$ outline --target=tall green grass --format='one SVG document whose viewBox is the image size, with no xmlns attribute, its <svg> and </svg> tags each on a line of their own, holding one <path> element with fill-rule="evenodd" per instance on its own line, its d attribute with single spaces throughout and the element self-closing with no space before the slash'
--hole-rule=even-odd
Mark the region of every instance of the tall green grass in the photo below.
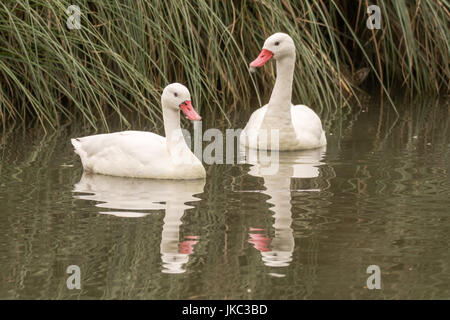
<svg viewBox="0 0 450 320">
<path fill-rule="evenodd" d="M 117 116 L 125 128 L 131 116 L 156 125 L 162 120 L 159 100 L 161 89 L 170 82 L 184 82 L 190 89 L 195 105 L 205 114 L 215 112 L 226 120 L 236 108 L 254 110 L 270 92 L 275 75 L 274 63 L 252 76 L 248 70 L 248 63 L 256 57 L 266 37 L 280 30 L 291 35 L 297 46 L 297 60 L 294 89 L 295 102 L 310 104 L 317 111 L 336 112 L 346 105 L 351 97 L 357 97 L 360 90 L 373 91 L 390 99 L 392 93 L 402 91 L 408 95 L 449 94 L 449 28 L 450 6 L 447 0 L 425 1 L 370 1 L 380 6 L 382 14 L 382 29 L 370 31 L 366 26 L 368 1 L 307 0 L 303 1 L 227 1 L 203 0 L 193 1 L 133 0 L 75 1 L 81 9 L 81 30 L 68 30 L 66 9 L 74 1 L 9 0 L 0 2 L 0 119 L 3 126 L 16 122 L 27 123 L 35 119 L 45 127 L 56 128 L 69 121 L 81 121 L 94 128 L 107 128 L 110 116 Z M 360 85 L 353 77 L 362 68 L 370 68 L 369 78 Z"/>
</svg>

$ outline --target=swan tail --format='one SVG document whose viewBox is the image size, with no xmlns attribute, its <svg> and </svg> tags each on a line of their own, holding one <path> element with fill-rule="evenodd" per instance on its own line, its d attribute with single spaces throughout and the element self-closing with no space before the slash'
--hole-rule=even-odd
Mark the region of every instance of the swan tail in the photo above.
<svg viewBox="0 0 450 320">
<path fill-rule="evenodd" d="M 86 166 L 87 153 L 83 150 L 82 145 L 80 139 L 76 138 L 72 138 L 74 139 L 71 139 L 71 142 L 74 147 L 74 152 L 79 155 L 84 169 L 86 170 L 87 169 Z"/>
<path fill-rule="evenodd" d="M 74 147 L 74 149 L 75 153 L 76 153 L 81 156 L 81 155 L 83 152 L 81 145 L 81 141 L 77 138 L 73 138 L 72 140 L 71 138 L 71 142 Z"/>
<path fill-rule="evenodd" d="M 324 146 L 327 145 L 326 134 L 325 136 L 325 131 L 322 130 L 322 132 L 320 140 L 320 146 Z"/>
</svg>

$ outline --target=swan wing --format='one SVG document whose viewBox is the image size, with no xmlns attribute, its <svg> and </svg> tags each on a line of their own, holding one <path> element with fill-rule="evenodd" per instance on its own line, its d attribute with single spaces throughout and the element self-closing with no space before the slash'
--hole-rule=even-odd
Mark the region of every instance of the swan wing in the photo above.
<svg viewBox="0 0 450 320">
<path fill-rule="evenodd" d="M 257 148 L 258 142 L 258 132 L 263 122 L 265 114 L 267 110 L 267 104 L 266 106 L 261 107 L 253 112 L 248 122 L 242 132 L 240 140 L 241 145 L 250 147 L 251 148 Z"/>
<path fill-rule="evenodd" d="M 140 177 L 146 169 L 155 172 L 162 172 L 170 159 L 167 149 L 165 138 L 153 133 L 138 131 L 123 131 L 109 134 L 101 134 L 72 139 L 72 143 L 75 147 L 75 151 L 80 157 L 85 171 L 120 176 L 129 176 Z"/>
<path fill-rule="evenodd" d="M 323 130 L 321 121 L 319 117 L 313 110 L 308 107 L 304 105 L 296 105 L 291 107 L 291 112 L 292 124 L 294 128 L 297 138 L 304 149 L 313 148 L 317 148 L 326 145 L 326 139 L 325 134 Z"/>
</svg>

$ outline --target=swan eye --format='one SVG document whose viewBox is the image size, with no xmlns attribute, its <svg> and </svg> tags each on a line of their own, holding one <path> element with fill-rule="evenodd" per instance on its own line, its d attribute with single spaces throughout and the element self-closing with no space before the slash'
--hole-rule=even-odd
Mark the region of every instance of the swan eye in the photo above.
<svg viewBox="0 0 450 320">
<path fill-rule="evenodd" d="M 276 46 L 277 46 L 281 43 L 278 41 L 274 43 L 275 45 Z"/>
<path fill-rule="evenodd" d="M 177 97 L 178 97 L 178 93 L 174 93 L 174 96 Z"/>
</svg>

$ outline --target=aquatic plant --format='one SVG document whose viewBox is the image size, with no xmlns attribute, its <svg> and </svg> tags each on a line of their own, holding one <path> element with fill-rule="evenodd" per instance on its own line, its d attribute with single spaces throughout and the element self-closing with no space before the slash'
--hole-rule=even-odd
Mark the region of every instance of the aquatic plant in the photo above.
<svg viewBox="0 0 450 320">
<path fill-rule="evenodd" d="M 402 91 L 411 96 L 431 94 L 449 94 L 449 29 L 450 6 L 447 0 L 425 1 L 371 1 L 381 9 L 381 29 L 370 29 L 366 27 L 368 1 L 255 1 L 251 0 L 233 1 L 165 1 L 161 0 L 77 1 L 80 11 L 80 29 L 68 28 L 66 22 L 75 13 L 67 11 L 71 1 L 18 0 L 0 2 L 0 119 L 3 127 L 13 123 L 38 123 L 47 128 L 56 128 L 70 121 L 80 121 L 96 129 L 109 129 L 107 121 L 116 116 L 123 127 L 130 127 L 129 117 L 136 117 L 153 125 L 161 124 L 160 91 L 166 85 L 177 80 L 190 88 L 196 107 L 217 114 L 226 121 L 231 113 L 241 108 L 255 109 L 270 92 L 275 74 L 274 64 L 253 76 L 248 72 L 248 64 L 259 52 L 265 38 L 276 31 L 282 31 L 291 35 L 297 46 L 297 60 L 294 90 L 295 101 L 311 105 L 317 111 L 337 112 L 348 104 L 351 97 L 358 101 L 359 91 L 372 91 L 391 100 L 392 93 Z"/>
</svg>

